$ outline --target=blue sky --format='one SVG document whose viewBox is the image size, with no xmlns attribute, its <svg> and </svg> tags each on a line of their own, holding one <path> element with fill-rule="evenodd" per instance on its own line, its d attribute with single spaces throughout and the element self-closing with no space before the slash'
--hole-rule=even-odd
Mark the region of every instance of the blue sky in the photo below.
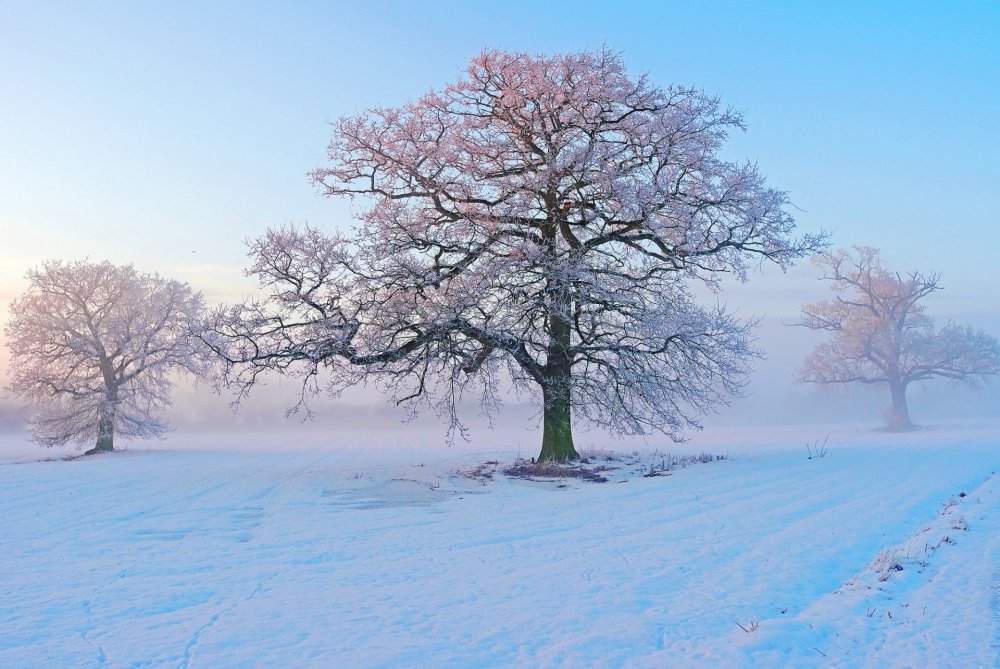
<svg viewBox="0 0 1000 669">
<path fill-rule="evenodd" d="M 726 156 L 756 160 L 773 185 L 789 191 L 801 228 L 832 230 L 835 245 L 874 244 L 899 269 L 938 270 L 946 290 L 933 298 L 933 312 L 1000 332 L 1000 231 L 1000 2 L 931 3 L 607 2 L 292 2 L 286 3 L 218 2 L 25 2 L 5 0 L 0 33 L 0 308 L 24 288 L 23 271 L 49 257 L 108 259 L 188 280 L 211 300 L 234 299 L 245 291 L 243 241 L 276 224 L 307 221 L 326 227 L 351 225 L 347 206 L 318 197 L 304 175 L 323 161 L 330 119 L 375 105 L 397 105 L 456 79 L 472 56 L 486 46 L 543 53 L 609 47 L 622 52 L 632 72 L 648 72 L 655 83 L 693 83 L 745 112 L 750 132 L 731 139 Z M 802 302 L 827 296 L 808 264 L 784 278 L 772 270 L 724 298 L 743 312 L 791 319 Z"/>
</svg>

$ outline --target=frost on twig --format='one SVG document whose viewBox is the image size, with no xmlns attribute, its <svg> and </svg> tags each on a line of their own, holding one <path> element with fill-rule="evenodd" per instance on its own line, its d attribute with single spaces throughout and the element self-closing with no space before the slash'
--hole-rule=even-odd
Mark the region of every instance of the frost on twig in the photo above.
<svg viewBox="0 0 1000 669">
<path fill-rule="evenodd" d="M 203 312 L 203 299 L 186 284 L 154 274 L 141 274 L 130 265 L 118 266 L 107 263 L 49 261 L 27 273 L 30 288 L 10 306 L 11 318 L 4 331 L 11 354 L 11 380 L 6 388 L 32 405 L 33 413 L 29 426 L 36 442 L 44 446 L 96 444 L 88 453 L 113 450 L 115 437 L 147 438 L 161 436 L 169 428 L 155 413 L 170 405 L 170 395 L 177 373 L 205 376 L 212 365 L 207 352 L 197 337 Z"/>
<path fill-rule="evenodd" d="M 494 416 L 507 389 L 530 397 L 540 413 L 543 436 L 539 460 L 568 461 L 579 457 L 573 442 L 573 424 L 593 424 L 619 436 L 661 432 L 678 441 L 706 413 L 742 393 L 752 360 L 760 355 L 750 332 L 754 324 L 719 305 L 702 305 L 694 299 L 691 282 L 717 289 L 723 275 L 746 280 L 752 268 L 767 260 L 783 268 L 826 245 L 823 235 L 796 236 L 785 193 L 769 186 L 754 164 L 726 162 L 719 155 L 729 133 L 744 129 L 742 115 L 702 91 L 682 86 L 654 87 L 645 76 L 630 77 L 620 56 L 607 50 L 550 56 L 488 50 L 473 59 L 464 78 L 400 108 L 375 108 L 334 121 L 328 163 L 312 172 L 313 183 L 324 195 L 358 202 L 360 215 L 353 235 L 327 235 L 311 227 L 274 229 L 250 244 L 250 274 L 259 280 L 265 298 L 217 310 L 212 320 L 212 344 L 227 366 L 227 380 L 242 396 L 272 372 L 299 377 L 304 387 L 299 409 L 312 394 L 371 383 L 385 390 L 396 403 L 432 409 L 448 423 L 451 435 L 463 433 L 457 410 L 463 400 L 475 400 L 483 415 Z"/>
</svg>

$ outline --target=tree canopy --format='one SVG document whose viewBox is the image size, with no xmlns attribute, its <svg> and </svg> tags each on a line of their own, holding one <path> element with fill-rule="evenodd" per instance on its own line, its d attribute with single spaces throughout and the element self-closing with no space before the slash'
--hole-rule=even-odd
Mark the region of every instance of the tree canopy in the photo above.
<svg viewBox="0 0 1000 669">
<path fill-rule="evenodd" d="M 170 404 L 173 372 L 200 373 L 206 369 L 206 355 L 194 333 L 204 315 L 202 298 L 185 283 L 137 272 L 131 265 L 117 266 L 105 261 L 101 263 L 52 261 L 28 272 L 29 289 L 11 304 L 11 317 L 4 331 L 11 354 L 11 378 L 7 389 L 34 405 L 31 427 L 36 442 L 48 446 L 72 443 L 95 443 L 94 451 L 113 450 L 114 435 L 143 438 L 161 435 L 168 427 L 154 412 Z"/>
<path fill-rule="evenodd" d="M 815 257 L 815 261 L 822 271 L 821 279 L 831 282 L 831 288 L 837 294 L 834 299 L 804 305 L 800 325 L 831 333 L 830 338 L 816 347 L 798 371 L 799 381 L 820 384 L 886 384 L 890 392 L 891 402 L 888 414 L 888 427 L 903 431 L 912 427 L 905 392 L 910 384 L 942 377 L 974 386 L 1000 371 L 1000 343 L 985 332 L 949 324 L 937 331 L 920 300 L 941 289 L 939 274 L 914 271 L 905 276 L 884 267 L 878 249 L 856 245 L 851 252 L 843 250 Z"/>
<path fill-rule="evenodd" d="M 353 235 L 327 235 L 314 228 L 273 230 L 251 244 L 252 272 L 269 294 L 265 299 L 229 307 L 216 313 L 214 345 L 229 363 L 229 379 L 244 393 L 268 370 L 301 375 L 307 388 L 318 390 L 322 370 L 333 393 L 358 382 L 383 383 L 398 401 L 430 404 L 458 427 L 457 401 L 473 389 L 488 413 L 497 408 L 501 386 L 507 382 L 537 398 L 543 419 L 542 459 L 575 459 L 571 428 L 574 417 L 625 435 L 659 430 L 676 438 L 703 413 L 740 390 L 754 351 L 748 324 L 722 308 L 698 305 L 686 285 L 695 280 L 715 287 L 722 273 L 746 280 L 748 269 L 766 259 L 783 267 L 823 246 L 822 235 L 796 236 L 784 192 L 768 187 L 754 163 L 729 163 L 718 156 L 730 132 L 745 129 L 741 115 L 704 92 L 682 86 L 656 87 L 644 76 L 629 76 L 619 55 L 606 51 L 544 56 L 489 50 L 474 58 L 462 79 L 399 108 L 375 108 L 334 122 L 328 162 L 310 175 L 323 195 L 356 199 L 361 211 Z"/>
</svg>

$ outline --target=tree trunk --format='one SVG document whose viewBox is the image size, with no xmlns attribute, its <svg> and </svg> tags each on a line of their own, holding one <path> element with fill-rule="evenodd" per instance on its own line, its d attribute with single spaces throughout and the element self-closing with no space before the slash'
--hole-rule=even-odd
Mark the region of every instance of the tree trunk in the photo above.
<svg viewBox="0 0 1000 669">
<path fill-rule="evenodd" d="M 89 455 L 112 451 L 114 450 L 114 410 L 106 408 L 102 410 L 99 421 L 97 439 L 95 447 L 85 452 L 84 455 Z"/>
<path fill-rule="evenodd" d="M 572 355 L 570 351 L 572 340 L 570 317 L 572 301 L 570 287 L 565 277 L 558 270 L 546 277 L 546 304 L 547 312 L 546 327 L 549 340 L 546 353 L 546 362 L 543 372 L 543 440 L 538 462 L 552 461 L 563 462 L 580 459 L 573 444 L 571 415 L 572 397 Z M 550 224 L 542 230 L 548 252 L 557 257 L 557 221 L 560 215 L 558 199 L 553 188 L 546 197 L 546 204 L 551 213 Z"/>
<path fill-rule="evenodd" d="M 118 385 L 115 377 L 111 360 L 102 353 L 99 360 L 100 368 L 105 383 L 107 395 L 102 403 L 98 426 L 97 442 L 94 448 L 86 451 L 85 455 L 114 451 L 114 419 L 116 407 L 118 400 Z"/>
<path fill-rule="evenodd" d="M 904 431 L 912 429 L 914 427 L 910 419 L 906 398 L 906 393 L 907 385 L 900 380 L 889 380 L 889 386 L 891 398 L 891 403 L 888 413 L 888 429 L 894 431 Z"/>
<path fill-rule="evenodd" d="M 544 390 L 543 395 L 544 404 L 543 425 L 543 437 L 542 448 L 538 458 L 538 462 L 549 461 L 557 461 L 562 462 L 579 459 L 579 456 L 575 449 L 572 436 L 570 388 L 568 384 L 559 383 Z"/>
<path fill-rule="evenodd" d="M 566 317 L 569 307 L 564 291 L 555 291 L 557 296 L 551 302 L 548 326 L 550 339 L 545 370 L 545 382 L 543 386 L 543 440 L 538 462 L 555 461 L 562 462 L 580 459 L 573 445 L 571 417 L 572 396 L 572 358 L 568 351 L 571 345 L 571 335 L 570 326 Z"/>
</svg>

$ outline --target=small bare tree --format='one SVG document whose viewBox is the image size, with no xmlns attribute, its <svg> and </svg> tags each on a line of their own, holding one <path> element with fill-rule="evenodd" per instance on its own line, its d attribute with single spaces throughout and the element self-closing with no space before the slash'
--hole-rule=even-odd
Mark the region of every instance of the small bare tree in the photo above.
<svg viewBox="0 0 1000 669">
<path fill-rule="evenodd" d="M 11 354 L 9 391 L 33 404 L 34 413 L 30 425 L 36 442 L 46 446 L 96 443 L 86 454 L 113 450 L 115 435 L 144 438 L 161 435 L 167 426 L 152 413 L 169 404 L 173 372 L 202 373 L 206 368 L 199 341 L 192 333 L 203 316 L 203 299 L 186 284 L 154 275 L 137 273 L 131 265 L 119 266 L 103 263 L 51 261 L 27 273 L 30 288 L 10 305 L 11 317 L 4 331 Z"/>
<path fill-rule="evenodd" d="M 950 324 L 937 331 L 919 300 L 940 289 L 938 274 L 913 272 L 905 276 L 884 269 L 877 248 L 855 246 L 853 254 L 843 250 L 813 258 L 823 271 L 821 279 L 830 281 L 837 298 L 803 306 L 800 326 L 831 332 L 831 338 L 814 349 L 798 372 L 798 381 L 822 384 L 886 384 L 892 400 L 887 415 L 889 429 L 904 430 L 912 428 L 906 397 L 907 388 L 912 383 L 937 378 L 945 378 L 975 386 L 1000 371 L 1000 346 L 995 338 L 983 332 Z"/>
<path fill-rule="evenodd" d="M 749 266 L 768 259 L 784 267 L 823 243 L 820 237 L 796 239 L 783 192 L 767 187 L 755 165 L 727 163 L 717 155 L 729 132 L 743 129 L 742 117 L 702 92 L 682 87 L 656 88 L 643 77 L 629 77 L 619 56 L 609 52 L 540 56 L 488 50 L 472 61 L 465 78 L 399 109 L 378 108 L 334 122 L 328 165 L 313 172 L 313 181 L 325 195 L 360 199 L 365 206 L 354 238 L 324 235 L 313 228 L 273 230 L 251 245 L 252 273 L 271 295 L 262 302 L 239 305 L 217 315 L 214 344 L 229 363 L 229 378 L 245 393 L 266 370 L 301 374 L 309 384 L 324 370 L 334 392 L 358 382 L 383 382 L 402 401 L 427 401 L 456 424 L 456 399 L 475 387 L 487 412 L 495 406 L 499 381 L 509 380 L 538 398 L 543 420 L 541 460 L 576 459 L 571 429 L 573 416 L 622 434 L 659 430 L 676 437 L 703 413 L 740 390 L 754 352 L 747 323 L 722 309 L 698 305 L 684 284 L 699 280 L 715 287 L 720 272 L 746 279 Z"/>
</svg>

